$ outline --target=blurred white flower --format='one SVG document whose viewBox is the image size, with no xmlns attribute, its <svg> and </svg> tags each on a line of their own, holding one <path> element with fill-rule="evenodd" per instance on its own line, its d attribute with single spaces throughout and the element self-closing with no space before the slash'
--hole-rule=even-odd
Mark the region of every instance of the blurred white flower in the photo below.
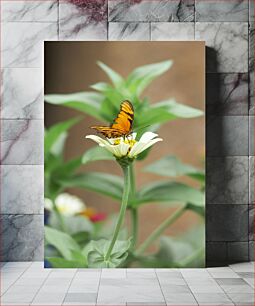
<svg viewBox="0 0 255 306">
<path fill-rule="evenodd" d="M 64 215 L 69 216 L 75 215 L 80 213 L 84 211 L 86 207 L 85 203 L 79 198 L 73 195 L 67 193 L 63 193 L 59 195 L 58 195 L 55 200 L 55 204 L 59 212 Z M 45 198 L 45 208 L 51 211 L 53 210 L 53 204 L 51 200 L 47 198 Z"/>
<path fill-rule="evenodd" d="M 44 198 L 44 208 L 50 211 L 54 210 L 53 209 L 53 204 L 52 200 L 48 198 Z"/>
<path fill-rule="evenodd" d="M 136 132 L 129 136 L 124 138 L 123 137 L 119 138 L 105 139 L 100 137 L 96 135 L 87 135 L 86 138 L 90 139 L 98 143 L 102 147 L 103 147 L 112 153 L 116 158 L 127 157 L 133 159 L 138 155 L 153 145 L 157 142 L 162 141 L 162 138 L 157 138 L 158 134 L 151 132 L 145 132 L 141 137 L 139 141 L 135 140 L 136 136 Z"/>
</svg>

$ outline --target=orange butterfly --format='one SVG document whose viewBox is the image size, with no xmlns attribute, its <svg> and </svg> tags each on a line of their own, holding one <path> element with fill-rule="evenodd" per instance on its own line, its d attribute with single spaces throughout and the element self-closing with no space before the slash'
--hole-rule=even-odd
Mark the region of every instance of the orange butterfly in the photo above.
<svg viewBox="0 0 255 306">
<path fill-rule="evenodd" d="M 131 102 L 127 100 L 126 100 L 122 102 L 120 106 L 120 110 L 117 116 L 114 120 L 113 125 L 112 123 L 109 127 L 107 126 L 92 126 L 91 128 L 96 130 L 108 138 L 116 138 L 128 136 L 132 131 L 132 126 L 134 119 L 134 111 L 133 106 Z"/>
</svg>

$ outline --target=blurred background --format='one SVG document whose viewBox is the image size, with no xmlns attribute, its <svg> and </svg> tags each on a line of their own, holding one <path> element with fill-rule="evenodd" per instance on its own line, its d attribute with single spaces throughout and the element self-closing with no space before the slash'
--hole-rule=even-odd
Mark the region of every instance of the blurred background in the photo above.
<svg viewBox="0 0 255 306">
<path fill-rule="evenodd" d="M 45 42 L 45 67 L 44 82 L 45 94 L 70 93 L 82 91 L 90 91 L 90 85 L 100 81 L 108 82 L 108 78 L 95 63 L 99 60 L 126 77 L 135 67 L 167 60 L 173 60 L 173 67 L 163 75 L 155 80 L 144 92 L 143 96 L 149 97 L 152 102 L 158 102 L 166 99 L 173 98 L 180 103 L 204 110 L 205 104 L 205 48 L 203 42 L 80 42 L 52 42 Z M 158 132 L 163 141 L 153 147 L 151 152 L 146 160 L 136 163 L 136 177 L 138 187 L 146 183 L 159 180 L 164 180 L 164 178 L 153 174 L 142 172 L 142 168 L 166 155 L 175 155 L 184 162 L 204 169 L 205 149 L 205 117 L 190 119 L 180 119 L 164 124 Z M 71 129 L 67 141 L 66 158 L 71 158 L 83 153 L 88 149 L 96 144 L 89 140 L 85 140 L 85 135 L 94 134 L 94 130 L 89 129 L 91 125 L 102 124 L 89 116 L 85 116 L 83 120 Z M 172 205 L 170 207 L 166 204 L 146 204 L 140 208 L 139 219 L 140 228 L 139 241 L 143 240 L 168 216 L 176 209 Z M 114 200 L 86 190 L 72 188 L 67 191 L 82 198 L 87 206 L 94 207 L 97 211 L 109 214 L 118 211 L 119 204 Z M 53 124 L 82 114 L 81 113 L 61 106 L 55 106 L 45 103 L 45 126 L 49 127 Z M 175 222 L 166 233 L 172 235 L 181 233 L 192 226 L 203 221 L 199 216 L 191 211 L 186 211 L 184 216 Z M 110 161 L 99 161 L 82 167 L 80 171 L 100 171 L 108 173 L 122 175 L 122 171 L 117 163 Z M 197 188 L 195 181 L 188 178 L 178 178 L 179 181 L 186 182 Z M 129 219 L 127 215 L 127 222 L 129 225 Z"/>
</svg>

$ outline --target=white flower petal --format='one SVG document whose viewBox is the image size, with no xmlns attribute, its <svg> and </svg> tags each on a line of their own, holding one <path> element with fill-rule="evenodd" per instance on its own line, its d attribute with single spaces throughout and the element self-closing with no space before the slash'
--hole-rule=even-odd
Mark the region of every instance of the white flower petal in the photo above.
<svg viewBox="0 0 255 306">
<path fill-rule="evenodd" d="M 135 143 L 133 147 L 131 149 L 128 155 L 129 155 L 130 158 L 132 158 L 138 154 L 137 152 L 141 150 L 140 149 L 144 146 L 144 143 L 138 142 L 136 143 Z"/>
<path fill-rule="evenodd" d="M 127 154 L 127 153 L 129 149 L 130 145 L 125 143 L 121 143 L 120 152 L 122 156 L 128 155 Z"/>
<path fill-rule="evenodd" d="M 114 145 L 112 145 L 108 143 L 109 144 L 104 145 L 105 150 L 106 149 L 113 154 L 114 154 L 115 150 L 114 152 Z"/>
<path fill-rule="evenodd" d="M 96 135 L 87 135 L 86 138 L 89 139 L 90 139 L 96 142 L 101 145 L 109 145 L 109 142 L 106 140 Z"/>
<path fill-rule="evenodd" d="M 146 143 L 154 138 L 158 136 L 158 134 L 151 132 L 145 132 L 141 137 L 139 141 L 140 142 Z"/>
<path fill-rule="evenodd" d="M 129 154 L 129 157 L 132 158 L 143 152 L 145 150 L 150 147 L 156 143 L 160 141 L 162 141 L 162 139 L 160 138 L 156 138 L 151 140 L 146 143 L 141 143 L 140 141 L 134 145 Z"/>
</svg>

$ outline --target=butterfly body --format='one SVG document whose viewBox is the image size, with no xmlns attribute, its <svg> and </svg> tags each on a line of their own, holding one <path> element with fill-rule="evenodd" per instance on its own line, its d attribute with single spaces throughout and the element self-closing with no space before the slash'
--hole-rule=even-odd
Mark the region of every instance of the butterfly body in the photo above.
<svg viewBox="0 0 255 306">
<path fill-rule="evenodd" d="M 119 112 L 113 123 L 108 127 L 109 126 L 93 126 L 90 128 L 94 129 L 99 132 L 103 135 L 108 138 L 114 138 L 125 137 L 131 134 L 132 130 L 132 127 L 134 119 L 134 111 L 133 106 L 131 102 L 127 100 L 126 100 L 121 103 Z"/>
</svg>

